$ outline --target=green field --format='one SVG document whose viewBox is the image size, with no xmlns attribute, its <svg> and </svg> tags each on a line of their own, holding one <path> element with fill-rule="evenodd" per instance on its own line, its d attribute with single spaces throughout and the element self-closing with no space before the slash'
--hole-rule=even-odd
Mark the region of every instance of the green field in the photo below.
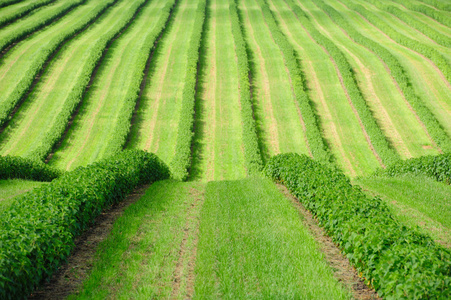
<svg viewBox="0 0 451 300">
<path fill-rule="evenodd" d="M 0 0 L 0 246 L 0 278 L 0 298 L 52 297 L 94 299 L 116 298 L 226 299 L 371 299 L 377 295 L 382 298 L 450 298 L 451 212 L 451 5 L 448 0 L 13 0 Z M 98 231 L 97 216 L 105 217 L 111 213 L 120 215 L 104 241 L 89 251 L 81 277 L 71 280 L 71 287 L 63 288 L 61 278 L 42 285 L 63 264 L 71 268 L 80 255 L 74 241 L 91 226 Z M 126 210 L 118 204 L 128 194 Z M 151 183 L 141 198 L 138 189 Z"/>
</svg>

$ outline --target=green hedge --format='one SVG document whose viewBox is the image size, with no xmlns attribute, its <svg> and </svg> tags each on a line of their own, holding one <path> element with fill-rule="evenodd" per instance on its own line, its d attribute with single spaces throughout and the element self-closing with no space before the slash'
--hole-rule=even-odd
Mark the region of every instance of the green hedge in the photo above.
<svg viewBox="0 0 451 300">
<path fill-rule="evenodd" d="M 430 5 L 433 6 L 438 9 L 447 11 L 451 11 L 451 3 L 446 3 L 439 0 L 419 0 L 419 1 Z"/>
<path fill-rule="evenodd" d="M 64 173 L 62 171 L 52 168 L 42 162 L 38 162 L 20 157 L 8 156 L 0 156 L 0 179 L 13 179 L 17 178 L 30 180 L 41 181 L 51 181 L 56 178 L 62 175 Z"/>
<path fill-rule="evenodd" d="M 169 178 L 169 170 L 157 156 L 143 151 L 125 151 L 86 167 L 81 167 L 64 175 L 48 184 L 34 190 L 18 198 L 9 209 L 0 213 L 0 299 L 14 299 L 23 298 L 28 294 L 45 279 L 49 277 L 70 254 L 74 246 L 74 238 L 81 234 L 101 212 L 103 208 L 118 202 L 125 198 L 136 186 Z"/>
<path fill-rule="evenodd" d="M 347 257 L 351 263 L 365 279 L 366 283 L 374 287 L 380 296 L 389 299 L 448 299 L 451 294 L 451 252 L 439 245 L 435 244 L 431 238 L 404 226 L 396 221 L 386 205 L 380 198 L 371 199 L 364 194 L 360 187 L 352 186 L 349 179 L 340 171 L 329 167 L 313 160 L 304 155 L 290 154 L 277 155 L 269 161 L 264 170 L 265 174 L 272 179 L 285 185 L 315 216 L 319 223 Z"/>
<path fill-rule="evenodd" d="M 261 171 L 263 167 L 262 157 L 260 151 L 254 114 L 253 105 L 251 97 L 249 77 L 250 72 L 247 51 L 247 46 L 243 36 L 242 24 L 237 9 L 236 0 L 233 0 L 229 5 L 232 28 L 232 32 L 235 43 L 235 49 L 237 57 L 238 65 L 240 92 L 240 97 L 242 118 L 243 130 L 243 137 L 245 160 L 247 172 L 250 175 Z"/>
<path fill-rule="evenodd" d="M 23 0 L 2 0 L 4 1 L 0 1 L 0 8 L 3 7 L 14 4 L 20 2 L 25 1 Z"/>
<path fill-rule="evenodd" d="M 451 20 L 447 14 L 446 13 L 427 6 L 425 5 L 413 3 L 409 1 L 403 0 L 393 0 L 391 1 L 397 2 L 407 8 L 411 10 L 419 12 L 428 16 L 432 18 L 446 26 L 451 27 Z M 445 4 L 440 8 L 449 11 L 451 11 L 451 5 L 449 4 Z M 422 1 L 425 2 L 427 1 Z"/>
<path fill-rule="evenodd" d="M 1 18 L 0 19 L 0 27 L 2 27 L 9 23 L 10 23 L 18 19 L 27 14 L 33 10 L 45 5 L 47 5 L 53 2 L 55 2 L 55 0 L 37 0 L 30 4 L 17 9 L 15 12 L 7 15 L 5 15 Z"/>
<path fill-rule="evenodd" d="M 199 4 L 196 11 L 192 34 L 188 50 L 188 59 L 186 69 L 185 81 L 182 97 L 182 106 L 178 128 L 175 155 L 170 165 L 174 178 L 182 180 L 186 180 L 189 174 L 189 170 L 192 160 L 191 153 L 191 149 L 194 132 L 195 99 L 196 95 L 199 54 L 203 34 L 207 0 L 202 0 Z"/>
</svg>

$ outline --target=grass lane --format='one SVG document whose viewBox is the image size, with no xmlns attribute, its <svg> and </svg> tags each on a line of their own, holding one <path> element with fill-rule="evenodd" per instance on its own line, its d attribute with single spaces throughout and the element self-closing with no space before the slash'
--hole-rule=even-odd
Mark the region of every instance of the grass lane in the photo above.
<svg viewBox="0 0 451 300">
<path fill-rule="evenodd" d="M 26 0 L 0 9 L 0 27 L 1 27 L 9 23 L 14 22 L 32 11 L 40 7 L 51 3 L 56 0 Z"/>
<path fill-rule="evenodd" d="M 314 240 L 302 223 L 302 219 L 290 201 L 282 195 L 270 180 L 252 177 L 244 180 L 235 181 L 211 182 L 207 184 L 204 204 L 200 213 L 199 240 L 197 251 L 195 289 L 195 298 L 256 299 L 349 299 L 348 294 L 333 276 L 332 272 L 323 259 Z"/>
<path fill-rule="evenodd" d="M 199 1 L 182 1 L 174 19 L 166 30 L 167 32 L 156 48 L 151 61 L 149 73 L 136 115 L 135 123 L 132 128 L 130 141 L 127 147 L 141 149 L 155 153 L 168 164 L 172 161 L 175 153 L 178 127 L 182 105 L 182 99 L 188 54 L 188 50 L 193 30 L 194 20 L 193 16 L 196 11 Z"/>
<path fill-rule="evenodd" d="M 238 74 L 236 54 L 234 50 L 234 40 L 232 35 L 228 1 L 224 0 L 213 0 L 209 2 L 207 21 L 207 31 L 203 42 L 205 47 L 202 60 L 195 121 L 196 134 L 194 143 L 195 148 L 191 178 L 209 181 L 213 180 L 234 179 L 246 177 L 244 157 L 243 133 L 240 107 Z"/>
<path fill-rule="evenodd" d="M 5 209 L 9 207 L 13 202 L 15 197 L 25 193 L 33 189 L 47 183 L 43 182 L 33 181 L 18 179 L 9 179 L 7 180 L 0 180 L 0 211 Z"/>
<path fill-rule="evenodd" d="M 295 152 L 309 155 L 303 124 L 302 116 L 296 102 L 290 76 L 286 67 L 283 55 L 275 42 L 258 5 L 254 0 L 240 1 L 240 9 L 246 41 L 251 51 L 252 77 L 255 116 L 263 142 L 263 146 L 265 159 L 277 154 L 287 152 Z"/>
<path fill-rule="evenodd" d="M 27 100 L 20 108 L 3 133 L 6 138 L 3 140 L 1 154 L 11 154 L 17 156 L 26 156 L 44 160 L 50 152 L 55 143 L 59 140 L 53 140 L 56 134 L 62 134 L 73 111 L 80 101 L 95 66 L 95 59 L 99 59 L 108 42 L 132 19 L 133 15 L 145 0 L 138 1 L 132 5 L 127 1 L 121 0 L 87 30 L 65 45 L 51 63 Z"/>
<path fill-rule="evenodd" d="M 410 226 L 419 226 L 423 232 L 429 234 L 438 242 L 448 247 L 451 247 L 451 187 L 427 177 L 407 175 L 398 177 L 367 177 L 357 178 L 354 183 L 360 186 L 371 195 L 378 195 L 388 204 L 395 216 L 404 223 Z"/>
<path fill-rule="evenodd" d="M 157 0 L 144 7 L 132 25 L 111 45 L 105 58 L 97 72 L 95 78 L 69 131 L 61 146 L 54 154 L 49 163 L 56 167 L 70 170 L 82 165 L 86 165 L 112 154 L 121 149 L 123 145 L 117 144 L 122 140 L 115 137 L 120 134 L 118 129 L 122 115 L 134 109 L 136 98 L 130 98 L 130 94 L 137 94 L 141 83 L 136 74 L 142 74 L 145 63 L 150 52 L 149 45 L 153 45 L 161 27 L 157 26 L 162 18 L 166 19 L 166 14 L 162 15 L 161 10 L 166 7 L 166 2 Z M 141 57 L 140 52 L 149 53 Z M 145 58 L 143 66 L 142 58 Z"/>
</svg>

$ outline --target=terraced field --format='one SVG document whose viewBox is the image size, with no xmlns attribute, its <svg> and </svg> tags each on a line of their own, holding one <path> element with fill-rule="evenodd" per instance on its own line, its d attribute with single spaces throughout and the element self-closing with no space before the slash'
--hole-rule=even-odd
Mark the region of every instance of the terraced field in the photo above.
<svg viewBox="0 0 451 300">
<path fill-rule="evenodd" d="M 450 250 L 451 98 L 451 2 L 441 0 L 0 0 L 0 245 L 10 245 L 11 250 L 0 246 L 0 298 L 67 296 L 85 298 L 287 298 L 330 299 L 385 297 L 451 297 Z M 73 243 L 101 212 L 127 196 L 125 211 L 94 244 L 82 255 Z M 81 255 L 95 256 L 92 268 L 82 274 L 61 273 L 46 286 L 41 285 L 72 252 L 75 260 Z M 65 289 L 60 278 L 80 276 Z M 424 264 L 414 269 L 415 254 L 425 257 Z M 372 228 L 377 221 L 386 235 Z M 393 262 L 388 258 L 406 256 L 405 260 Z"/>
</svg>

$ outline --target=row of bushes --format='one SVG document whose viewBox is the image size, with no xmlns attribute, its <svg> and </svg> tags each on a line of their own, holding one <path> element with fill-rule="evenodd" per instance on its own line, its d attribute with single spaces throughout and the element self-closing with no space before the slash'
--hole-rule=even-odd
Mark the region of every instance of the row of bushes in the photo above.
<svg viewBox="0 0 451 300">
<path fill-rule="evenodd" d="M 419 175 L 423 175 L 434 178 L 436 180 L 451 185 L 451 153 L 444 153 L 446 154 L 437 155 L 423 156 L 418 158 L 414 158 L 406 160 L 400 161 L 389 166 L 384 170 L 380 170 L 375 173 L 376 177 L 378 175 L 397 176 L 407 174 Z"/>
<path fill-rule="evenodd" d="M 330 6 L 325 4 L 322 0 L 317 0 L 316 4 L 329 15 L 334 22 L 344 29 L 353 40 L 358 43 L 371 50 L 383 60 L 390 70 L 390 73 L 393 77 L 407 100 L 426 127 L 428 132 L 441 149 L 445 151 L 451 151 L 451 140 L 434 115 L 424 103 L 416 94 L 405 69 L 391 52 L 376 42 L 364 36 L 339 13 L 335 9 Z"/>
<path fill-rule="evenodd" d="M 22 299 L 45 279 L 49 277 L 69 255 L 74 247 L 74 239 L 83 232 L 101 211 L 106 207 L 122 200 L 137 186 L 169 178 L 170 174 L 168 169 L 160 159 L 154 155 L 143 151 L 134 150 L 122 152 L 87 167 L 81 167 L 64 175 L 48 184 L 17 198 L 10 208 L 0 212 L 0 299 Z"/>
<path fill-rule="evenodd" d="M 0 8 L 10 5 L 23 1 L 24 0 L 2 0 L 4 1 L 0 1 Z"/>
<path fill-rule="evenodd" d="M 32 11 L 42 6 L 47 5 L 53 2 L 55 2 L 55 0 L 38 0 L 26 5 L 15 9 L 15 11 L 9 14 L 4 14 L 0 19 L 0 27 L 1 27 L 9 23 L 18 19 Z"/>
<path fill-rule="evenodd" d="M 232 33 L 235 43 L 235 49 L 237 57 L 239 78 L 241 110 L 243 127 L 243 137 L 245 160 L 246 168 L 249 175 L 261 171 L 263 167 L 262 157 L 260 151 L 256 127 L 256 123 L 254 117 L 253 105 L 251 97 L 249 77 L 249 63 L 247 53 L 247 46 L 243 36 L 243 32 L 242 23 L 238 14 L 236 0 L 234 0 L 229 6 L 231 18 L 232 29 Z"/>
<path fill-rule="evenodd" d="M 451 82 L 451 66 L 441 53 L 431 46 L 422 43 L 416 40 L 410 38 L 404 35 L 393 28 L 378 16 L 374 13 L 368 10 L 359 4 L 355 4 L 348 0 L 341 1 L 346 4 L 350 9 L 354 10 L 359 13 L 375 26 L 381 30 L 385 33 L 391 38 L 398 43 L 410 49 L 423 55 L 431 60 L 440 70 L 448 81 Z"/>
<path fill-rule="evenodd" d="M 342 172 L 315 161 L 304 155 L 292 154 L 283 154 L 273 157 L 267 164 L 263 172 L 270 178 L 285 185 L 315 216 L 319 223 L 326 231 L 369 285 L 373 287 L 381 297 L 389 299 L 448 299 L 451 295 L 451 252 L 436 243 L 429 237 L 421 234 L 397 222 L 390 212 L 386 204 L 378 197 L 372 199 L 366 196 L 360 187 L 352 186 L 349 180 Z"/>
<path fill-rule="evenodd" d="M 97 1 L 97 5 L 94 6 L 90 12 L 84 15 L 83 18 L 79 19 L 76 26 L 67 26 L 61 30 L 59 34 L 50 40 L 47 44 L 42 46 L 38 52 L 34 53 L 33 60 L 22 78 L 17 83 L 12 93 L 5 99 L 3 94 L 1 101 L 2 104 L 0 108 L 0 127 L 2 127 L 9 118 L 11 113 L 30 88 L 36 76 L 42 71 L 46 64 L 47 60 L 51 57 L 54 52 L 58 50 L 61 45 L 83 30 L 98 19 L 105 11 L 119 0 L 108 0 L 106 1 Z M 64 25 L 64 22 L 59 22 L 51 26 L 57 26 L 60 24 Z M 66 16 L 71 18 L 71 13 Z"/>
<path fill-rule="evenodd" d="M 39 181 L 51 181 L 56 178 L 62 175 L 64 173 L 56 169 L 52 168 L 45 164 L 41 162 L 37 162 L 32 160 L 20 157 L 8 156 L 0 156 L 0 179 L 14 179 L 18 178 L 23 179 Z"/>
<path fill-rule="evenodd" d="M 58 114 L 55 118 L 51 126 L 43 135 L 43 137 L 35 147 L 31 149 L 27 157 L 36 160 L 45 160 L 58 142 L 60 141 L 68 125 L 68 123 L 83 97 L 87 86 L 97 65 L 102 59 L 105 50 L 115 37 L 130 25 L 143 6 L 147 4 L 151 0 L 139 0 L 132 3 L 117 17 L 119 20 L 114 28 L 100 34 L 97 40 L 92 42 L 90 46 L 90 52 L 88 57 L 84 57 L 84 63 L 80 68 L 77 79 L 74 85 L 68 93 L 64 102 Z"/>
<path fill-rule="evenodd" d="M 321 134 L 318 117 L 315 112 L 310 98 L 307 92 L 306 80 L 298 59 L 297 59 L 295 50 L 281 31 L 278 26 L 265 0 L 260 0 L 259 2 L 266 22 L 276 43 L 282 51 L 286 65 L 290 74 L 292 85 L 306 128 L 306 135 L 309 147 L 312 154 L 317 160 L 326 161 L 330 161 L 331 158 L 329 150 Z"/>
<path fill-rule="evenodd" d="M 204 28 L 207 0 L 201 0 L 196 11 L 192 34 L 188 51 L 188 60 L 186 70 L 185 82 L 182 97 L 182 106 L 177 135 L 175 155 L 170 165 L 174 178 L 182 180 L 186 180 L 189 173 L 188 169 L 190 168 L 192 159 L 191 153 L 191 149 L 194 132 L 195 98 L 196 97 L 198 68 L 200 49 Z"/>
<path fill-rule="evenodd" d="M 291 0 L 286 0 L 298 18 L 298 19 L 315 41 L 326 49 L 335 62 L 343 79 L 343 83 L 351 100 L 353 105 L 355 108 L 376 152 L 379 156 L 384 164 L 389 164 L 394 162 L 401 158 L 391 146 L 380 128 L 376 122 L 359 88 L 353 71 L 351 66 L 344 55 L 333 42 L 319 32 L 306 16 L 300 7 Z"/>
<path fill-rule="evenodd" d="M 446 3 L 439 0 L 421 0 L 419 1 L 427 4 L 433 6 L 438 9 L 447 11 L 451 11 L 451 3 Z"/>
<path fill-rule="evenodd" d="M 145 41 L 140 49 L 130 49 L 128 50 L 137 53 L 137 58 L 133 67 L 134 72 L 132 76 L 130 84 L 124 99 L 121 100 L 122 106 L 121 113 L 116 121 L 115 127 L 112 131 L 114 134 L 112 140 L 108 141 L 108 145 L 109 153 L 113 153 L 120 152 L 126 144 L 130 129 L 131 120 L 135 109 L 144 75 L 144 73 L 151 50 L 165 29 L 169 21 L 176 2 L 175 0 L 172 0 L 167 2 L 164 8 L 160 9 L 158 16 L 158 20 L 155 24 L 154 29 L 141 39 Z"/>
<path fill-rule="evenodd" d="M 27 26 L 22 26 L 16 30 L 8 32 L 10 33 L 0 40 L 0 52 L 1 52 L 14 43 L 20 41 L 28 35 L 50 24 L 57 19 L 64 15 L 72 9 L 77 6 L 81 5 L 87 1 L 85 0 L 73 0 L 65 3 L 56 10 L 52 10 L 46 11 L 46 14 L 40 14 L 39 16 L 40 18 Z"/>
<path fill-rule="evenodd" d="M 451 20 L 447 14 L 443 12 L 430 7 L 425 5 L 419 5 L 414 2 L 407 1 L 403 0 L 391 0 L 397 2 L 407 8 L 413 11 L 416 11 L 428 16 L 433 19 L 434 19 L 438 22 L 448 27 L 451 27 Z M 441 7 L 447 11 L 451 11 L 451 5 L 447 4 L 443 4 L 445 5 Z"/>
</svg>

